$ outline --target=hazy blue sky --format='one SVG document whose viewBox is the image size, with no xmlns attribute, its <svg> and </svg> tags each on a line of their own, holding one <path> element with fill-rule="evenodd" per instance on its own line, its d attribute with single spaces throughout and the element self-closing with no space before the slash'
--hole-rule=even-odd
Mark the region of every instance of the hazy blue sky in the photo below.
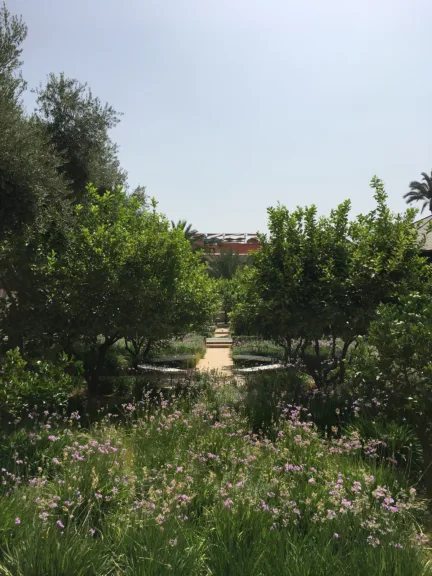
<svg viewBox="0 0 432 576">
<path fill-rule="evenodd" d="M 120 157 L 132 185 L 141 183 L 158 199 L 160 208 L 172 219 L 185 218 L 202 232 L 254 232 L 266 228 L 266 207 L 280 201 L 290 207 L 315 203 L 322 214 L 348 197 L 352 200 L 354 213 L 368 210 L 374 205 L 368 182 L 375 173 L 385 181 L 392 209 L 404 210 L 403 193 L 407 191 L 409 182 L 432 168 L 432 79 L 430 68 L 432 53 L 432 1 L 424 0 L 123 0 L 8 0 L 9 9 L 22 14 L 30 30 L 24 49 L 24 75 L 33 88 L 50 72 L 61 73 L 89 83 L 94 93 L 125 114 L 112 136 L 120 145 Z"/>
</svg>

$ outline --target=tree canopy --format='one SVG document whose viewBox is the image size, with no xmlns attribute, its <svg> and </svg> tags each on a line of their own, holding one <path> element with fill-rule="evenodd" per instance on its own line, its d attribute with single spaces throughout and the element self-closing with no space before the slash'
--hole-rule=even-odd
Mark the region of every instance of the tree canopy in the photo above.
<svg viewBox="0 0 432 576">
<path fill-rule="evenodd" d="M 109 131 L 119 123 L 119 115 L 108 103 L 102 104 L 99 98 L 93 96 L 92 92 L 86 84 L 82 84 L 76 80 L 68 78 L 62 73 L 58 76 L 50 73 L 45 87 L 40 87 L 37 91 L 37 107 L 34 115 L 37 123 L 43 128 L 57 153 L 62 159 L 59 168 L 71 191 L 70 196 L 74 202 L 81 202 L 87 185 L 91 183 L 102 190 L 111 190 L 126 183 L 126 173 L 121 169 L 117 154 L 118 148 L 109 137 Z"/>
<path fill-rule="evenodd" d="M 393 215 L 386 204 L 386 195 L 382 182 L 375 177 L 371 182 L 376 202 L 376 209 L 349 222 L 350 202 L 343 203 L 327 217 L 318 218 L 315 206 L 290 212 L 283 206 L 269 209 L 269 236 L 261 236 L 261 250 L 255 255 L 255 267 L 250 271 L 242 288 L 239 292 L 232 316 L 234 327 L 242 327 L 278 342 L 285 348 L 287 359 L 304 358 L 311 347 L 316 358 L 313 364 L 312 372 L 317 384 L 336 370 L 338 377 L 342 377 L 346 353 L 358 336 L 366 333 L 380 303 L 391 302 L 403 294 L 416 289 L 424 290 L 428 276 L 428 270 L 418 248 L 416 231 L 413 225 L 415 210 L 409 209 L 405 215 Z M 320 341 L 324 337 L 331 342 L 331 362 L 324 361 Z"/>
</svg>

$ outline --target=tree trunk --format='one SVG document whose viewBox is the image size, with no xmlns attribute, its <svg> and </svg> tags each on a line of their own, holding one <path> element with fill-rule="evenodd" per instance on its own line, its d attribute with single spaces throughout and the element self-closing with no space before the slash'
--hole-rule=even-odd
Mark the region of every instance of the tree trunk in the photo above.
<svg viewBox="0 0 432 576">
<path fill-rule="evenodd" d="M 105 340 L 96 350 L 97 355 L 96 357 L 96 361 L 91 372 L 89 376 L 88 385 L 88 396 L 96 396 L 102 393 L 106 392 L 106 390 L 103 390 L 101 386 L 100 379 L 107 353 L 109 349 L 119 338 L 117 337 L 113 337 Z"/>
<path fill-rule="evenodd" d="M 153 339 L 149 338 L 145 349 L 144 350 L 143 355 L 143 359 L 146 359 L 148 355 L 149 354 L 153 343 Z"/>
</svg>

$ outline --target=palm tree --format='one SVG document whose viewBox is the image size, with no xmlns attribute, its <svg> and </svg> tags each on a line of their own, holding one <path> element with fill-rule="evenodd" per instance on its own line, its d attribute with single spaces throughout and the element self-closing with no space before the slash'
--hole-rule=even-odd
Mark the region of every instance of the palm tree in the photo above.
<svg viewBox="0 0 432 576">
<path fill-rule="evenodd" d="M 188 224 L 186 220 L 180 220 L 176 223 L 171 220 L 171 225 L 173 229 L 182 230 L 186 239 L 190 242 L 191 247 L 194 251 L 197 248 L 196 243 L 200 238 L 197 230 L 192 228 L 192 224 Z"/>
<path fill-rule="evenodd" d="M 212 278 L 232 279 L 239 268 L 247 264 L 247 257 L 243 257 L 241 256 L 230 248 L 226 251 L 221 250 L 219 254 L 212 254 L 207 256 L 208 264 L 208 273 Z"/>
<path fill-rule="evenodd" d="M 424 203 L 421 210 L 422 213 L 427 206 L 432 213 L 432 171 L 430 176 L 423 172 L 422 177 L 423 182 L 413 181 L 409 184 L 410 190 L 403 196 L 408 204 L 419 201 Z"/>
</svg>

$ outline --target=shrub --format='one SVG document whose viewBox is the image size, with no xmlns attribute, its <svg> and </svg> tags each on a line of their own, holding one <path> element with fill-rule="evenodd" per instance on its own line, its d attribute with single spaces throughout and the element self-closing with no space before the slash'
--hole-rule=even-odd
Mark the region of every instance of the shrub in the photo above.
<svg viewBox="0 0 432 576">
<path fill-rule="evenodd" d="M 413 293 L 400 299 L 398 304 L 381 305 L 378 310 L 377 319 L 371 324 L 367 337 L 353 353 L 347 376 L 345 387 L 348 393 L 355 398 L 355 409 L 376 420 L 385 422 L 391 419 L 400 425 L 409 424 L 421 441 L 424 452 L 424 463 L 428 472 L 426 476 L 427 483 L 432 489 L 432 476 L 430 463 L 432 459 L 432 360 L 430 344 L 432 340 L 432 304 L 429 296 Z"/>
<path fill-rule="evenodd" d="M 399 422 L 409 422 L 424 439 L 432 437 L 432 360 L 430 344 L 432 340 L 432 304 L 429 296 L 414 293 L 400 299 L 400 303 L 381 305 L 378 310 L 377 319 L 371 324 L 367 337 L 353 353 L 352 361 L 348 371 L 347 386 L 353 395 L 361 398 L 361 407 L 374 414 L 389 417 Z"/>
<path fill-rule="evenodd" d="M 54 364 L 49 362 L 37 361 L 31 368 L 21 356 L 18 349 L 7 351 L 5 360 L 2 366 L 2 373 L 0 379 L 0 411 L 17 417 L 36 406 L 40 409 L 48 410 L 52 407 L 58 410 L 66 407 L 69 396 L 73 390 L 83 382 L 80 377 L 81 365 L 69 359 L 64 355 L 60 356 L 58 363 Z M 64 370 L 72 370 L 76 372 L 78 376 L 72 376 Z"/>
</svg>

